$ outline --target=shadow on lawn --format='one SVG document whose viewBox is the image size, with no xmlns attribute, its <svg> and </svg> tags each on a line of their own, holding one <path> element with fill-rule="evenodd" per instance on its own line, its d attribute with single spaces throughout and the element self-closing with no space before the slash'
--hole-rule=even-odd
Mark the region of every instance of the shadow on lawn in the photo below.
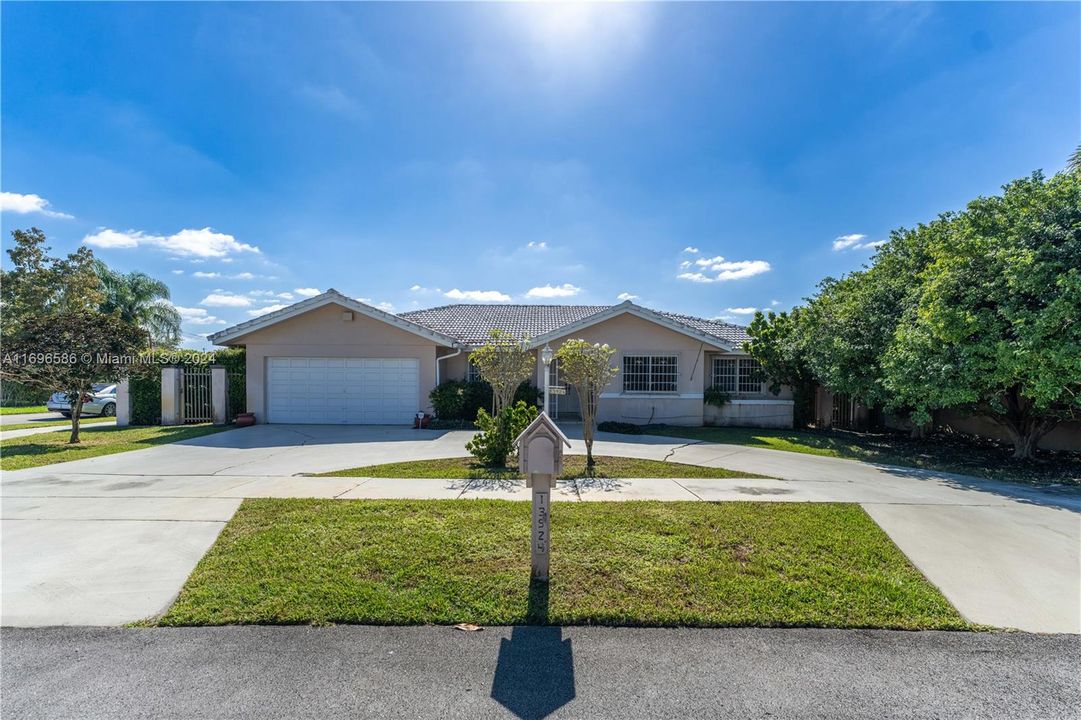
<svg viewBox="0 0 1081 720">
<path fill-rule="evenodd" d="M 490 696 L 519 718 L 537 719 L 545 717 L 574 699 L 576 695 L 571 638 L 563 639 L 561 627 L 546 625 L 548 618 L 549 587 L 547 582 L 530 581 L 527 617 L 529 622 L 539 624 L 514 626 L 510 639 L 501 639 L 499 653 Z"/>
</svg>

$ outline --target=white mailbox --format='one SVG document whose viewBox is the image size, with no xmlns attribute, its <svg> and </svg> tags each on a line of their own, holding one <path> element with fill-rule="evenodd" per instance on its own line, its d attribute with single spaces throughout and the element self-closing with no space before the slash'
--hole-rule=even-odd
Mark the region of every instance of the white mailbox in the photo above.
<svg viewBox="0 0 1081 720">
<path fill-rule="evenodd" d="M 527 487 L 532 487 L 532 475 L 552 475 L 552 480 L 562 472 L 563 446 L 570 447 L 569 440 L 547 414 L 542 412 L 515 440 L 519 453 L 519 467 L 521 472 L 527 476 Z"/>
</svg>

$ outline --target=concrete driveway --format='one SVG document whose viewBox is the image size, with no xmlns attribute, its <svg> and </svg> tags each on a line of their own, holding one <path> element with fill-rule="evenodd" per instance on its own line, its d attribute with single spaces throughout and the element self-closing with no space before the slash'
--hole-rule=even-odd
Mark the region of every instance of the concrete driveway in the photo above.
<svg viewBox="0 0 1081 720">
<path fill-rule="evenodd" d="M 2 621 L 3 625 L 114 624 L 138 620 L 164 610 L 243 497 L 482 497 L 529 498 L 519 483 L 486 485 L 461 481 L 297 477 L 298 473 L 313 473 L 386 462 L 466 455 L 463 446 L 472 433 L 350 426 L 256 426 L 134 452 L 6 473 L 1 482 L 4 556 Z M 1075 489 L 1036 489 L 946 474 L 754 448 L 703 443 L 667 438 L 600 434 L 594 452 L 716 466 L 773 476 L 776 480 L 634 480 L 563 484 L 557 497 L 566 501 L 638 499 L 827 501 L 859 502 L 914 562 L 971 621 L 1038 632 L 1081 632 L 1081 494 Z M 575 439 L 572 452 L 585 452 L 580 440 Z"/>
</svg>

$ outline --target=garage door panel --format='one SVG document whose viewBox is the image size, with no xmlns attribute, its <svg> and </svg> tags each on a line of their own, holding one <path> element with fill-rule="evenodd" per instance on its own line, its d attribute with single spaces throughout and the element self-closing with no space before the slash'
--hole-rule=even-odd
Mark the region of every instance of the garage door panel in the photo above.
<svg viewBox="0 0 1081 720">
<path fill-rule="evenodd" d="M 321 424 L 409 424 L 419 406 L 419 363 L 418 359 L 348 358 L 267 358 L 267 397 L 268 421 L 274 423 Z"/>
</svg>

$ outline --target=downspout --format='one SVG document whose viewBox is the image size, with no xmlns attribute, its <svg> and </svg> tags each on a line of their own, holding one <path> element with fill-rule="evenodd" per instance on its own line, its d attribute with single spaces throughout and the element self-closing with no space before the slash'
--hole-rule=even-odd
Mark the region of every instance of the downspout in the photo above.
<svg viewBox="0 0 1081 720">
<path fill-rule="evenodd" d="M 459 348 L 453 353 L 441 356 L 437 355 L 436 362 L 436 385 L 439 386 L 441 382 L 440 362 L 449 358 L 455 357 L 463 353 L 462 348 Z"/>
</svg>

